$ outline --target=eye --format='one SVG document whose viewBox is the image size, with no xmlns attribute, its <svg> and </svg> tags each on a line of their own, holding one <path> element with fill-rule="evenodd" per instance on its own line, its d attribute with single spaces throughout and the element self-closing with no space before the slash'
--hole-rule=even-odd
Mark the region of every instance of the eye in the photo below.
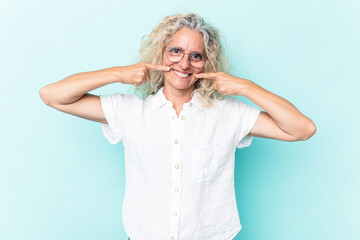
<svg viewBox="0 0 360 240">
<path fill-rule="evenodd" d="M 202 54 L 195 52 L 191 54 L 191 58 L 192 58 L 196 60 L 201 60 L 199 61 L 203 60 L 203 58 Z"/>
<path fill-rule="evenodd" d="M 172 53 L 178 54 L 182 52 L 182 50 L 181 49 L 176 47 L 172 47 L 172 49 L 171 47 L 169 51 Z"/>
</svg>

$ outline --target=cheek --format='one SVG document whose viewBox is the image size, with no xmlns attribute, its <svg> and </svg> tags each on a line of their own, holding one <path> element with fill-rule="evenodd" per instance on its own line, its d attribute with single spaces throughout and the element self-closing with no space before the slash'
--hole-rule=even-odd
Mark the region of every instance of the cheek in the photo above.
<svg viewBox="0 0 360 240">
<path fill-rule="evenodd" d="M 171 65 L 171 62 L 166 58 L 165 54 L 163 54 L 163 58 L 162 65 L 169 66 Z"/>
<path fill-rule="evenodd" d="M 163 58 L 162 65 L 169 66 L 171 65 L 171 62 L 168 61 L 165 55 L 163 55 Z M 165 72 L 163 73 L 165 78 L 168 78 L 169 73 L 171 72 L 169 71 L 170 72 Z"/>
<path fill-rule="evenodd" d="M 197 68 L 193 70 L 195 71 L 193 72 L 197 73 L 201 73 L 203 70 L 203 68 Z"/>
</svg>

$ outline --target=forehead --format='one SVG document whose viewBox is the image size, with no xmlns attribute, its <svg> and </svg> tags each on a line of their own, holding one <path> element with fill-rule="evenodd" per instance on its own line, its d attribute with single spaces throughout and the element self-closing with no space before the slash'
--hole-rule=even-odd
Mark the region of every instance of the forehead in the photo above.
<svg viewBox="0 0 360 240">
<path fill-rule="evenodd" d="M 177 46 L 182 48 L 186 51 L 203 51 L 204 49 L 204 43 L 202 34 L 196 30 L 192 30 L 186 27 L 184 27 L 176 32 L 171 39 L 168 44 L 167 47 L 172 46 Z"/>
</svg>

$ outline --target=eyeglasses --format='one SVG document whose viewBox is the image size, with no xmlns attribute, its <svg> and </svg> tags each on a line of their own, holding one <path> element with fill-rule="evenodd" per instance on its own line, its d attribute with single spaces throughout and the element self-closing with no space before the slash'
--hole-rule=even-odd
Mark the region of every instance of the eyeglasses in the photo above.
<svg viewBox="0 0 360 240">
<path fill-rule="evenodd" d="M 192 66 L 196 68 L 201 68 L 205 65 L 206 59 L 207 59 L 205 55 L 199 52 L 197 52 L 185 53 L 183 49 L 179 47 L 169 47 L 167 48 L 166 49 L 166 56 L 168 59 L 169 60 L 173 62 L 178 62 L 182 60 L 185 54 L 188 54 L 189 56 L 189 61 L 191 65 Z"/>
</svg>

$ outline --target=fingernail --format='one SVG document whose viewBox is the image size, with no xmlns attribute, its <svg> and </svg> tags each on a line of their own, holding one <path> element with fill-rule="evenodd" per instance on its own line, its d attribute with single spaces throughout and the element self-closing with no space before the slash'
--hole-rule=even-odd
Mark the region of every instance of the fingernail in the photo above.
<svg viewBox="0 0 360 240">
<path fill-rule="evenodd" d="M 196 78 L 200 77 L 198 76 L 200 75 L 196 74 Z"/>
</svg>

